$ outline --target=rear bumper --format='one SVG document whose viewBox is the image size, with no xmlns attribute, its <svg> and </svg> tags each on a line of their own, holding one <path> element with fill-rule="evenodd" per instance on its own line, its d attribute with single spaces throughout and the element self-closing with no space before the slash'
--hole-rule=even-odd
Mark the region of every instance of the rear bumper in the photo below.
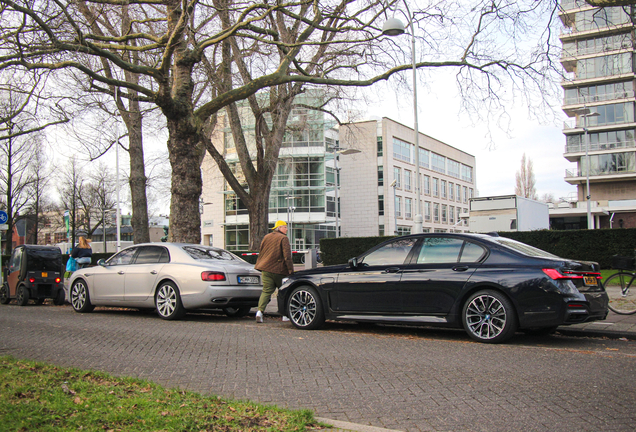
<svg viewBox="0 0 636 432">
<path fill-rule="evenodd" d="M 181 294 L 182 305 L 187 309 L 212 308 L 239 307 L 257 307 L 263 287 L 259 285 L 250 286 L 246 284 L 241 286 L 209 286 L 203 293 Z"/>
<path fill-rule="evenodd" d="M 56 299 L 58 296 L 60 291 L 64 291 L 64 287 L 63 283 L 32 283 L 26 282 L 25 285 L 29 291 L 30 298 L 39 299 L 45 298 L 49 298 Z"/>
</svg>

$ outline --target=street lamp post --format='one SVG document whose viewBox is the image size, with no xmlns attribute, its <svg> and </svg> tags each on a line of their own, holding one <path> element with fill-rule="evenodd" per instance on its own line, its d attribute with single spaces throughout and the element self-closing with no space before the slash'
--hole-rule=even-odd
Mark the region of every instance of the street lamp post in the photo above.
<svg viewBox="0 0 636 432">
<path fill-rule="evenodd" d="M 416 184 L 415 188 L 416 194 L 416 214 L 414 218 L 414 227 L 413 232 L 418 234 L 423 232 L 423 218 L 421 213 L 420 182 L 420 171 L 419 154 L 420 152 L 419 143 L 418 112 L 417 103 L 417 74 L 415 48 L 414 15 L 411 13 L 406 0 L 402 0 L 407 11 L 407 18 L 409 23 L 411 34 L 411 48 L 412 60 L 413 82 L 413 98 L 414 120 L 415 170 Z M 397 36 L 405 33 L 405 25 L 398 19 L 394 17 L 384 22 L 382 34 L 389 36 Z"/>
<path fill-rule="evenodd" d="M 397 217 L 396 196 L 396 190 L 397 180 L 395 179 L 391 182 L 390 187 L 392 187 L 394 192 L 393 196 L 394 200 L 394 223 L 395 227 L 394 230 L 394 234 L 397 235 L 398 234 Z"/>
<path fill-rule="evenodd" d="M 339 189 L 339 169 L 337 164 L 338 162 L 338 154 L 346 155 L 351 154 L 360 153 L 361 151 L 357 149 L 344 149 L 336 145 L 332 148 L 334 164 L 335 186 L 335 218 L 336 238 L 340 237 L 339 230 L 339 203 L 338 199 Z"/>
<path fill-rule="evenodd" d="M 590 108 L 585 107 L 580 109 L 574 110 L 574 113 L 584 117 L 584 135 L 585 147 L 586 169 L 586 193 L 587 215 L 587 221 L 588 229 L 594 229 L 594 222 L 591 215 L 591 197 L 589 180 L 590 176 L 589 142 L 588 127 L 588 117 L 595 117 L 601 115 L 597 112 L 591 112 Z"/>
</svg>

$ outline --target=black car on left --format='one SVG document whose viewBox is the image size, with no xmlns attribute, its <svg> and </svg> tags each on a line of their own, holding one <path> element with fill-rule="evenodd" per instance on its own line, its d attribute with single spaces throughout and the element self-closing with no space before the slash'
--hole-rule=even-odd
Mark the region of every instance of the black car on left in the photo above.
<svg viewBox="0 0 636 432">
<path fill-rule="evenodd" d="M 600 269 L 598 263 L 561 258 L 523 243 L 507 238 L 484 234 L 432 233 L 399 237 L 386 241 L 358 257 L 350 259 L 348 264 L 324 267 L 297 272 L 286 279 L 278 294 L 278 309 L 281 314 L 290 318 L 293 325 L 301 329 L 318 329 L 327 319 L 356 321 L 431 325 L 435 326 L 464 328 L 470 337 L 481 342 L 496 343 L 508 340 L 518 329 L 545 334 L 555 330 L 557 326 L 605 319 L 608 313 L 608 298 L 601 282 Z"/>
</svg>

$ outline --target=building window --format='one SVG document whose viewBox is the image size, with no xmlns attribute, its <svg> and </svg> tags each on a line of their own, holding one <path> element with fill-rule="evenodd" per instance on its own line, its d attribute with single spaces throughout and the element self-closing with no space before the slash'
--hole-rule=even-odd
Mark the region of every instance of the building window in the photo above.
<svg viewBox="0 0 636 432">
<path fill-rule="evenodd" d="M 379 225 L 379 236 L 384 236 L 385 234 L 385 226 L 383 225 Z"/>
<path fill-rule="evenodd" d="M 443 156 L 432 152 L 431 155 L 431 169 L 438 172 L 442 173 L 446 173 L 446 158 Z"/>
<path fill-rule="evenodd" d="M 383 166 L 378 166 L 378 186 L 383 186 L 384 182 L 383 181 L 384 174 L 383 173 Z"/>
<path fill-rule="evenodd" d="M 394 179 L 396 182 L 395 188 L 401 188 L 401 168 L 397 167 L 394 167 Z"/>
<path fill-rule="evenodd" d="M 625 130 L 607 131 L 598 133 L 592 132 L 588 133 L 590 151 L 624 148 L 632 148 L 636 146 L 634 137 L 636 134 L 636 130 L 631 129 Z M 567 135 L 567 148 L 566 152 L 584 152 L 586 147 L 585 138 L 583 134 Z"/>
<path fill-rule="evenodd" d="M 248 225 L 226 225 L 225 228 L 225 248 L 232 251 L 241 250 L 248 250 L 249 246 L 249 229 Z"/>
<path fill-rule="evenodd" d="M 382 136 L 378 136 L 377 139 L 377 156 L 379 157 L 383 156 L 383 141 Z"/>
<path fill-rule="evenodd" d="M 474 192 L 473 188 L 469 188 L 469 197 L 471 200 L 474 196 Z"/>
<path fill-rule="evenodd" d="M 412 199 L 410 198 L 405 198 L 405 218 L 410 219 L 412 218 Z"/>
<path fill-rule="evenodd" d="M 431 202 L 426 201 L 425 203 L 424 201 L 424 215 L 425 221 L 431 222 Z"/>
<path fill-rule="evenodd" d="M 430 187 L 430 177 L 426 175 L 424 177 L 424 183 L 423 187 L 424 193 L 425 195 L 429 195 L 431 194 Z"/>
<path fill-rule="evenodd" d="M 395 209 L 396 217 L 402 217 L 401 208 L 401 197 L 399 196 L 395 196 Z"/>
<path fill-rule="evenodd" d="M 610 104 L 597 106 L 591 109 L 594 112 L 598 113 L 598 116 L 590 117 L 588 119 L 588 126 L 607 125 L 622 123 L 630 123 L 634 122 L 634 105 L 633 101 L 628 103 Z M 580 128 L 585 126 L 585 117 L 579 116 L 577 120 L 577 124 Z"/>
<path fill-rule="evenodd" d="M 447 206 L 446 204 L 442 204 L 441 209 L 441 222 L 443 223 L 447 223 Z"/>
<path fill-rule="evenodd" d="M 411 191 L 411 171 L 407 170 L 404 170 L 404 189 L 408 191 Z"/>
<path fill-rule="evenodd" d="M 407 235 L 411 234 L 411 228 L 409 227 L 398 227 L 397 230 L 397 235 Z"/>
<path fill-rule="evenodd" d="M 430 152 L 427 150 L 420 148 L 419 151 L 419 163 L 420 167 L 424 168 L 429 169 L 430 164 L 429 163 L 430 156 Z"/>
<path fill-rule="evenodd" d="M 463 202 L 466 203 L 468 202 L 468 189 L 465 185 L 463 188 Z"/>
<path fill-rule="evenodd" d="M 604 77 L 629 73 L 633 72 L 632 61 L 632 53 L 622 53 L 598 57 L 578 60 L 576 68 L 576 79 L 582 79 Z"/>
<path fill-rule="evenodd" d="M 449 206 L 449 222 L 452 224 L 456 223 L 455 222 L 455 207 L 453 206 Z"/>
<path fill-rule="evenodd" d="M 473 168 L 469 166 L 461 164 L 462 176 L 462 180 L 472 183 L 473 179 Z"/>
<path fill-rule="evenodd" d="M 460 184 L 456 184 L 456 200 L 459 202 L 461 202 L 461 186 Z"/>
<path fill-rule="evenodd" d="M 455 189 L 454 183 L 449 183 L 448 194 L 449 192 L 449 200 L 454 200 L 454 187 Z"/>
<path fill-rule="evenodd" d="M 441 197 L 444 199 L 448 198 L 447 197 L 447 181 L 443 180 L 441 180 Z"/>
<path fill-rule="evenodd" d="M 447 174 L 455 178 L 460 178 L 460 163 L 456 161 L 449 159 L 447 159 Z"/>
<path fill-rule="evenodd" d="M 636 152 L 626 152 L 624 153 L 614 153 L 589 156 L 590 164 L 589 175 L 597 175 L 626 172 L 636 172 Z M 581 158 L 579 163 L 580 165 L 580 169 L 579 176 L 587 175 L 586 158 Z"/>
<path fill-rule="evenodd" d="M 439 223 L 440 217 L 440 211 L 439 204 L 437 203 L 433 203 L 433 222 L 438 223 Z"/>
<path fill-rule="evenodd" d="M 433 178 L 432 180 L 433 190 L 433 196 L 435 197 L 439 197 L 439 181 L 437 178 Z"/>
<path fill-rule="evenodd" d="M 413 144 L 408 143 L 394 137 L 393 140 L 393 156 L 395 159 L 407 162 L 412 163 L 412 158 Z"/>
<path fill-rule="evenodd" d="M 384 197 L 383 195 L 379 195 L 378 197 L 378 201 L 379 215 L 382 216 L 384 215 Z"/>
</svg>

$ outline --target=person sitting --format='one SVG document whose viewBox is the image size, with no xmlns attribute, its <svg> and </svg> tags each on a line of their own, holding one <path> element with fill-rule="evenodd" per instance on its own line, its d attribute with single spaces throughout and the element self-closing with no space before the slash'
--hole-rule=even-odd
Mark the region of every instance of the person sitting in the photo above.
<svg viewBox="0 0 636 432">
<path fill-rule="evenodd" d="M 88 242 L 84 236 L 80 236 L 78 245 L 73 248 L 71 256 L 75 259 L 78 265 L 78 268 L 82 268 L 86 264 L 91 264 L 92 250 Z"/>
</svg>

